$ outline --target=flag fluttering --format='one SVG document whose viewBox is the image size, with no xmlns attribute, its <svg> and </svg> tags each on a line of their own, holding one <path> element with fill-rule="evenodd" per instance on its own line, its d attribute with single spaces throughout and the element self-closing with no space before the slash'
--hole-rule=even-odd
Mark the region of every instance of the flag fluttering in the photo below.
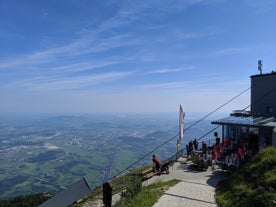
<svg viewBox="0 0 276 207">
<path fill-rule="evenodd" d="M 184 120 L 185 114 L 181 105 L 180 106 L 179 121 L 179 140 L 181 140 L 184 136 Z"/>
</svg>

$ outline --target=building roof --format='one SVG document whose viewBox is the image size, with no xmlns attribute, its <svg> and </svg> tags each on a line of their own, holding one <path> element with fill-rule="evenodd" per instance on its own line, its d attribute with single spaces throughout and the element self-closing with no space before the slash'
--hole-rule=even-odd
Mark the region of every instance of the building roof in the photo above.
<svg viewBox="0 0 276 207">
<path fill-rule="evenodd" d="M 272 71 L 271 73 L 267 73 L 261 74 L 252 75 L 249 77 L 253 78 L 257 77 L 266 76 L 276 75 L 276 71 Z"/>
<path fill-rule="evenodd" d="M 276 117 L 272 116 L 268 117 L 261 116 L 255 117 L 257 116 L 241 116 L 229 115 L 231 116 L 227 117 L 217 120 L 211 122 L 212 124 L 227 125 L 236 125 L 243 126 L 260 127 L 276 127 Z"/>
<path fill-rule="evenodd" d="M 82 179 L 74 183 L 69 186 L 63 191 L 52 198 L 38 206 L 40 207 L 69 207 L 89 193 L 91 190 L 88 184 L 85 179 L 86 178 L 82 178 Z"/>
</svg>

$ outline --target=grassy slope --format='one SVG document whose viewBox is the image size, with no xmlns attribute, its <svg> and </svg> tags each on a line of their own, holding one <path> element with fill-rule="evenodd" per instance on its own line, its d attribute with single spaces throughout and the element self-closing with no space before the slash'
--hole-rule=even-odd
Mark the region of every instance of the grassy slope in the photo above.
<svg viewBox="0 0 276 207">
<path fill-rule="evenodd" d="M 222 207 L 261 207 L 276 207 L 276 148 L 270 147 L 264 150 L 257 155 L 253 158 L 238 171 L 232 174 L 229 179 L 220 182 L 217 188 L 216 192 L 216 196 L 218 204 Z"/>
<path fill-rule="evenodd" d="M 158 201 L 158 200 L 163 194 L 163 193 L 171 187 L 175 185 L 180 181 L 178 180 L 169 180 L 171 181 L 164 182 L 160 182 L 152 184 L 148 186 L 142 187 L 141 191 L 136 195 L 135 195 L 133 199 L 123 200 L 115 207 L 150 207 L 155 204 L 154 203 Z"/>
</svg>

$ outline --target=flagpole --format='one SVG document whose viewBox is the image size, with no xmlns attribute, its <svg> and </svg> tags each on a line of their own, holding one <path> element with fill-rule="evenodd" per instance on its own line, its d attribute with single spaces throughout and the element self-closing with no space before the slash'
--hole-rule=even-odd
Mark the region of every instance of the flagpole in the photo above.
<svg viewBox="0 0 276 207">
<path fill-rule="evenodd" d="M 180 104 L 179 111 L 179 138 L 177 140 L 177 153 L 179 152 L 179 148 L 181 144 L 181 141 L 184 136 L 184 118 L 185 114 L 181 105 Z"/>
</svg>

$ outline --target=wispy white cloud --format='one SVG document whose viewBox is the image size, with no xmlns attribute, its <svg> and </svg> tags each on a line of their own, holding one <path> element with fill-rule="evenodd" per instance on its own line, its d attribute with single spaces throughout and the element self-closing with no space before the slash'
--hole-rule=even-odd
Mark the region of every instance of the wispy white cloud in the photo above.
<svg viewBox="0 0 276 207">
<path fill-rule="evenodd" d="M 273 53 L 276 45 L 275 43 L 264 44 L 260 42 L 261 43 L 254 44 L 250 44 L 239 46 L 240 45 L 235 46 L 235 45 L 227 47 L 215 48 L 210 49 L 205 55 L 205 57 L 211 57 L 211 58 L 227 56 L 231 56 L 233 57 L 237 55 L 238 56 L 242 56 L 248 54 L 264 54 L 264 51 L 268 53 Z"/>
<path fill-rule="evenodd" d="M 170 31 L 170 35 L 178 39 L 182 39 L 184 40 L 200 38 L 214 36 L 220 35 L 224 33 L 224 31 L 218 28 L 213 27 L 210 27 L 202 29 L 199 31 L 189 31 L 185 30 L 182 28 L 175 28 L 171 30 Z"/>
<path fill-rule="evenodd" d="M 130 76 L 134 74 L 134 72 L 113 72 L 97 74 L 81 76 L 73 77 L 58 76 L 36 77 L 26 79 L 22 79 L 9 84 L 6 84 L 4 88 L 15 88 L 26 89 L 30 91 L 49 91 L 53 90 L 57 91 L 64 90 L 72 90 L 85 89 L 99 84 L 106 83 L 125 78 Z"/>
<path fill-rule="evenodd" d="M 210 52 L 206 55 L 208 56 L 213 57 L 228 56 L 231 55 L 235 55 L 244 54 L 246 52 L 253 51 L 251 50 L 255 50 L 257 49 L 251 46 L 247 46 L 249 47 L 232 47 L 220 48 L 216 50 L 215 50 L 212 52 L 208 51 Z"/>
<path fill-rule="evenodd" d="M 192 66 L 189 67 L 177 68 L 162 68 L 154 70 L 147 72 L 149 74 L 158 74 L 173 73 L 183 71 L 191 70 L 195 68 Z"/>
<path fill-rule="evenodd" d="M 104 110 L 109 107 L 114 111 L 114 102 L 124 111 L 127 107 L 132 106 L 132 111 L 145 109 L 150 110 L 166 102 L 171 102 L 157 110 L 162 111 L 172 108 L 184 99 L 189 108 L 195 110 L 205 104 L 206 110 L 214 104 L 214 100 L 222 100 L 249 85 L 248 76 L 243 79 L 242 75 L 246 74 L 245 65 L 262 52 L 263 57 L 269 54 L 271 62 L 275 53 L 275 44 L 263 41 L 256 47 L 255 43 L 259 38 L 252 35 L 249 39 L 257 38 L 252 43 L 239 38 L 243 34 L 237 34 L 232 30 L 227 32 L 221 29 L 227 25 L 244 26 L 237 22 L 231 22 L 230 12 L 235 10 L 245 12 L 237 14 L 252 18 L 252 10 L 259 5 L 256 1 L 247 1 L 248 5 L 235 6 L 227 0 L 170 0 L 163 2 L 156 0 L 145 2 L 133 0 L 131 1 L 111 1 L 102 3 L 97 14 L 88 13 L 73 20 L 73 27 L 69 26 L 71 15 L 64 9 L 64 16 L 55 16 L 56 20 L 61 27 L 59 31 L 51 31 L 51 27 L 41 38 L 42 32 L 38 34 L 34 32 L 37 42 L 32 42 L 26 50 L 20 54 L 15 53 L 1 57 L 0 66 L 0 80 L 1 94 L 11 98 L 9 103 L 5 98 L 1 99 L 7 106 L 11 103 L 20 108 L 20 98 L 25 99 L 26 105 L 32 110 L 33 102 L 28 100 L 35 99 L 42 109 L 49 107 L 48 100 L 54 104 L 56 98 L 61 110 L 68 103 L 75 102 L 77 107 L 67 107 L 71 109 L 83 107 L 80 103 L 87 103 L 87 108 L 91 111 L 91 105 L 97 102 L 97 110 Z M 230 60 L 234 58 L 246 57 L 236 62 L 242 63 L 239 68 L 232 66 Z M 221 9 L 225 9 L 226 14 L 223 18 L 216 20 L 221 13 Z M 199 19 L 209 14 L 212 21 L 206 21 Z M 87 7 L 88 2 L 74 2 L 80 6 Z M 228 3 L 211 7 L 210 4 L 220 4 L 224 1 Z M 46 17 L 51 18 L 51 7 Z M 236 81 L 233 81 L 233 74 L 237 74 Z M 253 33 L 255 28 L 247 27 Z M 33 14 L 29 14 L 28 19 L 32 19 Z M 267 32 L 267 37 L 274 36 Z M 263 8 L 269 8 L 269 3 Z M 22 47 L 18 52 L 26 49 Z M 206 100 L 203 105 L 202 99 Z M 83 18 L 87 20 L 78 21 Z M 34 99 L 33 93 L 37 95 Z M 68 95 L 66 100 L 64 94 Z M 27 13 L 22 10 L 22 14 Z M 199 10 L 202 14 L 198 15 Z"/>
<path fill-rule="evenodd" d="M 193 86 L 195 84 L 192 82 L 165 82 L 167 83 L 162 83 L 148 84 L 140 85 L 139 88 L 144 89 L 153 89 L 157 90 L 156 89 L 162 90 L 166 89 L 164 90 L 177 89 L 181 89 Z"/>
<path fill-rule="evenodd" d="M 61 58 L 63 60 L 79 57 L 80 55 L 84 56 L 85 55 L 102 52 L 119 47 L 122 47 L 126 45 L 132 44 L 132 43 L 125 41 L 125 36 L 116 36 L 108 39 L 100 39 L 99 38 L 97 42 L 93 42 L 90 38 L 90 40 L 86 37 L 87 38 L 82 38 L 75 40 L 68 44 L 59 46 L 54 48 L 51 48 L 33 52 L 25 55 L 20 56 L 7 60 L 2 60 L 2 63 L 0 63 L 0 69 L 14 68 L 21 66 L 30 66 L 34 67 L 34 66 L 43 64 L 47 63 L 51 63 L 60 62 Z"/>
<path fill-rule="evenodd" d="M 81 33 L 79 37 L 77 38 L 62 44 L 43 48 L 23 55 L 10 58 L 11 59 L 1 60 L 0 67 L 1 70 L 16 68 L 29 67 L 35 68 L 36 67 L 43 67 L 44 64 L 57 65 L 56 68 L 61 60 L 65 60 L 106 52 L 110 50 L 137 45 L 138 46 L 143 44 L 149 40 L 145 39 L 141 40 L 136 36 L 126 32 L 118 34 L 112 30 L 122 28 L 133 23 L 133 22 L 142 18 L 144 13 L 149 14 L 147 9 L 151 7 L 147 3 L 143 4 L 139 4 L 137 7 L 131 6 L 129 4 L 121 9 L 118 13 L 107 21 L 101 22 L 99 26 L 96 28 L 87 29 Z M 173 33 L 180 38 L 188 39 L 192 38 L 201 37 L 205 35 L 210 35 L 210 33 L 206 34 L 203 32 L 188 32 L 190 31 L 182 32 L 177 30 Z M 173 1 L 173 4 L 168 4 L 181 8 L 191 4 L 205 2 L 201 0 L 189 1 L 185 3 L 181 1 Z M 152 26 L 148 25 L 146 27 L 153 29 Z M 162 4 L 155 2 L 159 5 L 162 6 Z"/>
<path fill-rule="evenodd" d="M 275 0 L 267 0 L 263 1 L 255 0 L 245 0 L 246 4 L 251 8 L 251 12 L 256 15 L 257 15 L 269 12 L 275 12 L 276 2 Z"/>
<path fill-rule="evenodd" d="M 242 48 L 225 48 L 227 49 L 222 49 L 217 51 L 212 54 L 215 56 L 222 56 L 234 54 L 242 52 L 244 49 Z"/>
<path fill-rule="evenodd" d="M 97 61 L 93 62 L 93 61 L 88 62 L 74 63 L 60 66 L 48 68 L 52 71 L 59 72 L 77 72 L 89 70 L 100 68 L 102 68 L 108 66 L 114 65 L 120 63 L 120 61 L 116 60 L 100 60 L 102 61 Z"/>
<path fill-rule="evenodd" d="M 12 32 L 7 31 L 5 30 L 1 30 L 0 33 L 0 38 L 12 38 L 10 37 L 15 38 L 22 38 L 22 35 Z"/>
<path fill-rule="evenodd" d="M 162 15 L 161 11 L 164 14 L 182 11 L 187 9 L 192 6 L 202 4 L 202 5 L 211 4 L 216 4 L 226 1 L 224 0 L 184 0 L 186 1 L 180 0 L 167 0 L 166 3 L 166 4 L 163 2 L 156 0 L 158 1 L 153 1 L 145 2 L 141 8 L 143 8 L 145 10 L 150 7 L 151 8 L 156 8 L 156 12 L 157 11 Z M 142 4 L 139 0 L 139 5 Z"/>
<path fill-rule="evenodd" d="M 136 87 L 142 90 L 151 90 L 172 91 L 170 92 L 174 93 L 177 91 L 187 91 L 192 93 L 196 91 L 200 93 L 204 93 L 206 90 L 215 92 L 217 90 L 232 91 L 237 89 L 238 90 L 244 90 L 249 87 L 250 83 L 249 84 L 249 80 L 239 79 L 241 80 L 234 80 L 229 78 L 229 80 L 225 81 L 225 77 L 222 73 L 221 75 L 216 74 L 212 75 L 213 74 L 209 74 L 205 76 L 205 77 L 201 75 L 198 76 L 198 80 L 188 81 L 182 81 L 174 82 L 176 81 L 168 82 L 162 82 L 150 84 L 143 84 Z"/>
</svg>

